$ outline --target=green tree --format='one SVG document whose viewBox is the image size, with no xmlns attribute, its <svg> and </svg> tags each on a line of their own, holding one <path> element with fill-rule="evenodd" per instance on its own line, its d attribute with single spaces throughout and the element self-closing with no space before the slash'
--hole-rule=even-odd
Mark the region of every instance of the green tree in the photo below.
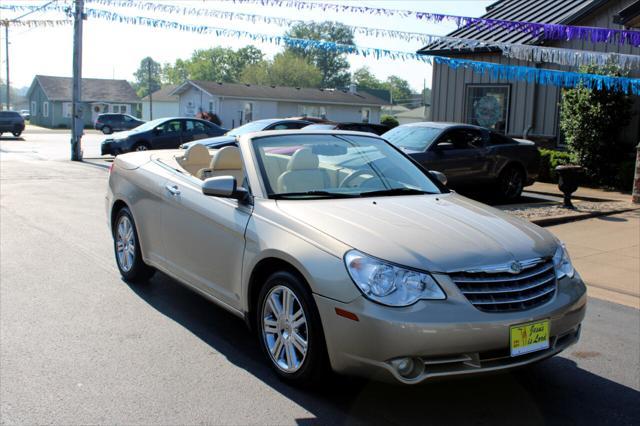
<svg viewBox="0 0 640 426">
<path fill-rule="evenodd" d="M 322 79 L 322 73 L 317 67 L 291 52 L 286 52 L 275 55 L 273 61 L 264 61 L 248 66 L 244 71 L 241 78 L 241 82 L 253 84 L 298 87 L 320 87 Z"/>
<path fill-rule="evenodd" d="M 177 85 L 182 83 L 189 78 L 189 73 L 188 69 L 189 61 L 187 60 L 177 59 L 173 65 L 169 63 L 164 64 L 162 71 L 162 79 L 163 83 Z"/>
<path fill-rule="evenodd" d="M 384 84 L 385 88 L 391 92 L 392 98 L 393 103 L 406 103 L 411 101 L 412 97 L 412 91 L 409 82 L 397 76 L 393 75 L 387 78 Z"/>
<path fill-rule="evenodd" d="M 306 59 L 320 70 L 322 74 L 321 87 L 330 88 L 343 88 L 349 85 L 350 81 L 349 68 L 349 64 L 345 57 L 345 55 L 331 50 L 312 47 L 304 48 L 289 45 L 285 50 Z M 301 23 L 294 26 L 286 33 L 287 37 L 302 39 L 309 39 L 333 42 L 342 44 L 353 45 L 354 41 L 353 31 L 345 25 L 340 23 L 327 21 L 327 22 L 307 24 Z"/>
<path fill-rule="evenodd" d="M 394 117 L 390 115 L 382 115 L 380 123 L 389 127 L 389 128 L 393 128 L 398 126 L 399 124 L 398 120 Z"/>
<path fill-rule="evenodd" d="M 362 88 L 379 89 L 388 89 L 383 82 L 373 75 L 368 67 L 365 66 L 360 68 L 354 72 L 352 80 L 357 86 Z"/>
<path fill-rule="evenodd" d="M 608 88 L 592 89 L 580 84 L 577 87 L 563 91 L 560 113 L 560 127 L 566 139 L 569 149 L 580 165 L 584 167 L 587 175 L 592 182 L 608 185 L 615 184 L 616 170 L 625 150 L 620 141 L 620 130 L 630 122 L 632 101 L 623 93 Z M 611 65 L 603 68 L 585 67 L 581 68 L 581 72 L 617 76 L 621 75 L 619 68 Z"/>
<path fill-rule="evenodd" d="M 134 82 L 133 86 L 138 96 L 142 97 L 146 96 L 150 93 L 157 91 L 161 88 L 162 73 L 162 69 L 161 65 L 150 57 L 147 57 L 141 60 L 139 68 L 134 74 Z"/>
</svg>

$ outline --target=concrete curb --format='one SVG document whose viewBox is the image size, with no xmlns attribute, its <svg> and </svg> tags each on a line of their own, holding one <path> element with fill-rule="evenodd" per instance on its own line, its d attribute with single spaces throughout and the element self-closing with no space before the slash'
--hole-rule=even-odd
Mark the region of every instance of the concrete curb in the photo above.
<svg viewBox="0 0 640 426">
<path fill-rule="evenodd" d="M 629 208 L 605 211 L 597 212 L 580 213 L 578 214 L 562 216 L 554 216 L 531 220 L 531 222 L 543 227 L 578 221 L 597 217 L 606 216 L 623 213 L 631 211 L 640 210 L 640 206 L 636 208 Z"/>
</svg>

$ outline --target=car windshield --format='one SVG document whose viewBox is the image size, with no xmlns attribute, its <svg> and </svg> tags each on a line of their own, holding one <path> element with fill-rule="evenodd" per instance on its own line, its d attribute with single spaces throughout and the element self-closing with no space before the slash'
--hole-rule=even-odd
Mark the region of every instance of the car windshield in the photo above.
<svg viewBox="0 0 640 426">
<path fill-rule="evenodd" d="M 436 138 L 442 133 L 444 129 L 424 126 L 399 126 L 383 134 L 384 138 L 396 146 L 405 150 L 418 151 L 425 151 Z"/>
<path fill-rule="evenodd" d="M 231 136 L 238 136 L 253 132 L 261 131 L 267 126 L 273 122 L 269 120 L 259 120 L 257 121 L 249 122 L 226 133 L 226 135 Z"/>
<path fill-rule="evenodd" d="M 406 157 L 380 138 L 339 134 L 295 134 L 260 137 L 253 139 L 253 147 L 256 153 L 261 174 L 269 197 L 277 199 L 338 198 L 390 195 L 436 194 L 442 192 L 438 184 Z"/>
<path fill-rule="evenodd" d="M 336 128 L 336 124 L 313 124 L 308 126 L 307 127 L 306 125 L 305 130 L 331 130 Z"/>
</svg>

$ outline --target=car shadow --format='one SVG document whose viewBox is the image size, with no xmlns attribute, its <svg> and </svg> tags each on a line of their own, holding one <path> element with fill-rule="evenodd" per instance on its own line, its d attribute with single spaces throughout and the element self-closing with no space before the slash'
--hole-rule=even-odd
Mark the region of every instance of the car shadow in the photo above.
<svg viewBox="0 0 640 426">
<path fill-rule="evenodd" d="M 0 140 L 7 141 L 25 141 L 24 137 L 20 136 L 19 137 L 9 136 L 0 136 Z"/>
<path fill-rule="evenodd" d="M 220 308 L 160 272 L 152 280 L 144 284 L 128 284 L 134 292 L 156 310 L 180 324 L 236 366 L 243 369 L 310 413 L 312 417 L 296 419 L 299 424 L 421 423 L 440 424 L 637 424 L 640 417 L 640 392 L 597 375 L 583 369 L 573 361 L 559 356 L 522 370 L 506 373 L 434 382 L 415 386 L 398 386 L 331 374 L 322 385 L 309 389 L 295 388 L 280 381 L 267 365 L 254 336 L 242 320 Z"/>
</svg>

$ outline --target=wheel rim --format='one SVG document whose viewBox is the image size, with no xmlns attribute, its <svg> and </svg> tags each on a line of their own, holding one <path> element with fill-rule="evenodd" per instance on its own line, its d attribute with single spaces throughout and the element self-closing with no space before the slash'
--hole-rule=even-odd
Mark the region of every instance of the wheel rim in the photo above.
<svg viewBox="0 0 640 426">
<path fill-rule="evenodd" d="M 308 328 L 305 313 L 301 303 L 294 293 L 286 286 L 277 286 L 270 290 L 265 300 L 262 311 L 262 329 L 263 339 L 271 359 L 280 370 L 289 373 L 293 373 L 300 369 L 306 358 L 308 347 Z"/>
<path fill-rule="evenodd" d="M 146 145 L 138 145 L 135 150 L 138 151 L 146 151 L 148 149 Z"/>
<path fill-rule="evenodd" d="M 117 260 L 120 267 L 123 271 L 128 272 L 132 269 L 135 257 L 135 240 L 132 223 L 127 216 L 122 216 L 118 222 L 116 230 L 116 246 Z"/>
<path fill-rule="evenodd" d="M 512 169 L 507 171 L 503 177 L 503 193 L 509 198 L 515 197 L 520 193 L 522 186 L 522 180 L 519 171 L 514 169 Z"/>
</svg>

